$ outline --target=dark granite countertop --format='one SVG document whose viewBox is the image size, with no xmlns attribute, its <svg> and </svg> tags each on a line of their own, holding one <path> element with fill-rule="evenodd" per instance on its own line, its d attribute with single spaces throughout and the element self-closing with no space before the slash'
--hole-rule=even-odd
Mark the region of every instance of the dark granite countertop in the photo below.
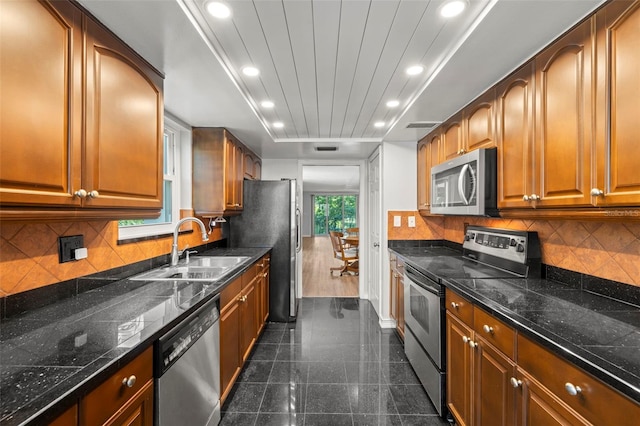
<svg viewBox="0 0 640 426">
<path fill-rule="evenodd" d="M 584 369 L 593 375 L 636 401 L 640 403 L 640 306 L 629 302 L 628 294 L 620 300 L 610 296 L 615 293 L 637 293 L 635 287 L 619 284 L 615 290 L 609 288 L 585 289 L 575 277 L 575 273 L 555 274 L 553 279 L 498 278 L 494 279 L 475 279 L 461 278 L 441 280 L 442 284 L 476 304 L 513 327 L 519 332 L 546 347 L 561 357 Z M 391 247 L 390 249 L 410 264 L 423 272 L 434 252 L 426 247 Z M 635 298 L 631 296 L 631 302 L 635 302 Z"/>
<path fill-rule="evenodd" d="M 82 396 L 150 346 L 157 339 L 176 325 L 191 312 L 218 294 L 228 284 L 269 251 L 269 248 L 233 249 L 220 249 L 207 250 L 199 255 L 220 256 L 236 255 L 251 257 L 234 268 L 219 281 L 210 283 L 163 281 L 147 282 L 124 279 L 85 292 L 73 297 L 3 320 L 0 324 L 0 421 L 3 425 L 40 424 L 47 422 L 73 404 L 76 399 Z"/>
</svg>

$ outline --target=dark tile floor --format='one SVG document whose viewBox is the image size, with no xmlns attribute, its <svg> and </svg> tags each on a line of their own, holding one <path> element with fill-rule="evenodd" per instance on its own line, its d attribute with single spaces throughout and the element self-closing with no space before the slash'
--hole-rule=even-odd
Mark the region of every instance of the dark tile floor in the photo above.
<svg viewBox="0 0 640 426">
<path fill-rule="evenodd" d="M 393 330 L 381 329 L 374 309 L 368 301 L 348 298 L 305 298 L 300 301 L 298 321 L 290 324 L 268 323 L 244 369 L 222 408 L 222 425 L 337 425 L 447 425 L 436 412 L 405 357 L 402 344 Z"/>
</svg>

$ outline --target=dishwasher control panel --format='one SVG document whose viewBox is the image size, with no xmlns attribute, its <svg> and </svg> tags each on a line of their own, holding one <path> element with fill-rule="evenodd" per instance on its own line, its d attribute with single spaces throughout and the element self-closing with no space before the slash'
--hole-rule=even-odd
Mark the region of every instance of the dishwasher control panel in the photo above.
<svg viewBox="0 0 640 426">
<path fill-rule="evenodd" d="M 183 355 L 219 318 L 219 312 L 215 304 L 207 309 L 201 309 L 195 314 L 186 319 L 171 332 L 166 335 L 157 342 L 156 355 L 158 361 L 160 361 L 158 375 L 160 375 L 165 371 Z"/>
</svg>

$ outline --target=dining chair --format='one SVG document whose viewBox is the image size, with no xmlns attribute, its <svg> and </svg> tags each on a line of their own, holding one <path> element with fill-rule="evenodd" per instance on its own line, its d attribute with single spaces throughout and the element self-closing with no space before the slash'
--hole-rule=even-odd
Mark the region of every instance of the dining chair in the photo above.
<svg viewBox="0 0 640 426">
<path fill-rule="evenodd" d="M 357 275 L 359 273 L 358 260 L 359 262 L 358 249 L 356 248 L 345 248 L 342 240 L 343 234 L 342 232 L 334 231 L 330 231 L 330 237 L 333 249 L 334 257 L 343 262 L 343 265 L 339 267 L 330 267 L 330 273 L 333 274 L 333 270 L 340 271 L 340 277 L 346 272 L 353 272 Z"/>
</svg>

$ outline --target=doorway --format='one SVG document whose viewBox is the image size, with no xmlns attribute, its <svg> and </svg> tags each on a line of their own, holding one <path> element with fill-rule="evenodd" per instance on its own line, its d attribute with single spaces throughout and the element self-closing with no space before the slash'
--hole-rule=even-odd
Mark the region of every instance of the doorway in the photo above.
<svg viewBox="0 0 640 426">
<path fill-rule="evenodd" d="M 302 294 L 306 297 L 359 297 L 359 276 L 352 272 L 347 272 L 341 275 L 338 270 L 330 270 L 343 265 L 341 261 L 335 258 L 329 234 L 330 231 L 345 232 L 347 228 L 357 228 L 359 224 L 359 216 L 360 166 L 338 166 L 334 165 L 316 166 L 304 165 L 302 169 L 303 193 L 303 248 L 302 277 Z"/>
</svg>

